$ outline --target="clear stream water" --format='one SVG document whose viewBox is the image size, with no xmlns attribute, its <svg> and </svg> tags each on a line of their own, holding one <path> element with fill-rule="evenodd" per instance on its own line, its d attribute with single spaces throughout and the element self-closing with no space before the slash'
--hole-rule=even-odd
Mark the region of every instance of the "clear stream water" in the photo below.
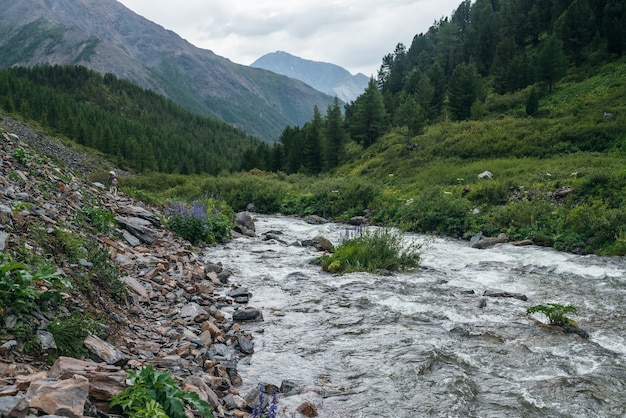
<svg viewBox="0 0 626 418">
<path fill-rule="evenodd" d="M 579 256 L 538 247 L 517 247 L 507 244 L 484 250 L 472 249 L 468 242 L 406 234 L 406 239 L 424 243 L 421 268 L 389 277 L 360 273 L 339 276 L 328 274 L 309 262 L 320 253 L 310 249 L 262 239 L 266 231 L 282 231 L 281 240 L 288 243 L 321 235 L 338 244 L 351 226 L 338 224 L 310 225 L 294 218 L 275 216 L 257 216 L 257 238 L 238 238 L 224 248 L 208 250 L 207 256 L 235 272 L 231 280 L 253 292 L 249 305 L 262 310 L 265 321 L 243 325 L 254 337 L 255 353 L 237 366 L 245 382 L 242 395 L 261 382 L 279 385 L 286 379 L 298 383 L 303 393 L 279 399 L 279 417 L 298 417 L 297 406 L 308 400 L 317 406 L 320 417 L 626 417 L 626 258 Z M 532 305 L 547 303 L 570 304 L 578 308 L 578 315 L 572 316 L 591 337 L 586 340 L 577 335 L 557 332 L 528 319 L 524 311 Z M 527 295 L 528 301 L 509 298 L 486 298 L 487 306 L 478 308 L 484 290 L 495 289 Z"/>
</svg>

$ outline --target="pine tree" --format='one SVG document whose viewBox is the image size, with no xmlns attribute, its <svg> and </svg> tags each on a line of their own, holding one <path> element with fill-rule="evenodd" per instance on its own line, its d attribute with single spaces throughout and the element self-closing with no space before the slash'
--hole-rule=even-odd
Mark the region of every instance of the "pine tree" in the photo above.
<svg viewBox="0 0 626 418">
<path fill-rule="evenodd" d="M 371 78 L 367 88 L 363 94 L 357 98 L 354 104 L 354 114 L 350 122 L 350 131 L 353 139 L 367 148 L 374 143 L 387 129 L 387 122 L 388 116 L 383 101 L 382 95 L 374 79 Z"/>
<path fill-rule="evenodd" d="M 325 122 L 324 133 L 324 160 L 324 170 L 328 171 L 338 166 L 343 159 L 344 153 L 344 145 L 346 136 L 343 125 L 343 120 L 338 100 L 336 96 L 333 105 L 328 105 Z"/>
<path fill-rule="evenodd" d="M 567 65 L 567 61 L 563 51 L 562 44 L 560 40 L 553 36 L 549 36 L 540 47 L 538 57 L 538 69 L 541 80 L 547 83 L 550 91 L 552 90 L 554 83 L 560 79 L 565 73 Z"/>
<path fill-rule="evenodd" d="M 321 137 L 323 124 L 322 117 L 317 106 L 314 106 L 314 114 L 312 120 L 304 125 L 303 130 L 304 135 L 303 136 L 304 142 L 302 151 L 303 157 L 303 166 L 307 174 L 317 174 L 321 172 L 322 168 L 322 154 L 321 145 L 322 141 Z"/>
<path fill-rule="evenodd" d="M 474 65 L 470 64 L 460 63 L 454 70 L 450 79 L 448 87 L 448 96 L 451 115 L 454 119 L 461 120 L 469 119 L 471 112 L 471 108 L 478 97 L 479 76 Z"/>
</svg>

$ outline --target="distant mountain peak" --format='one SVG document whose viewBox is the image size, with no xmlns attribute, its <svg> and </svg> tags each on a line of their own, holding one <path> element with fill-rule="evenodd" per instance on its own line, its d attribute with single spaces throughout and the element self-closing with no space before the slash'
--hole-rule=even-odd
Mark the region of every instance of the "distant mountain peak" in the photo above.
<svg viewBox="0 0 626 418">
<path fill-rule="evenodd" d="M 365 90 L 369 81 L 368 77 L 361 73 L 353 75 L 345 69 L 335 64 L 304 59 L 283 51 L 264 54 L 249 66 L 267 70 L 299 80 L 318 90 L 331 96 L 336 96 L 344 102 L 349 102 L 355 99 Z"/>
<path fill-rule="evenodd" d="M 265 70 L 237 64 L 206 49 L 197 48 L 173 32 L 136 14 L 115 0 L 0 0 L 0 69 L 15 66 L 30 67 L 43 64 L 62 64 L 81 65 L 103 74 L 110 73 L 165 95 L 194 112 L 215 117 L 269 142 L 276 141 L 287 125 L 302 125 L 312 118 L 314 106 L 324 108 L 334 100 L 311 86 L 294 79 L 288 79 Z"/>
</svg>

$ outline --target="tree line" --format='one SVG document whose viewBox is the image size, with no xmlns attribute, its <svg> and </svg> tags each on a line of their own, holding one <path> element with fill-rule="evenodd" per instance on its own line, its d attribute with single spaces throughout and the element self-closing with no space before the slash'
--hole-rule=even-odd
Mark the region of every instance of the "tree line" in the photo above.
<svg viewBox="0 0 626 418">
<path fill-rule="evenodd" d="M 261 142 L 242 131 L 220 121 L 189 112 L 172 101 L 154 92 L 137 86 L 126 80 L 119 79 L 111 74 L 101 75 L 82 66 L 51 66 L 47 65 L 30 68 L 17 67 L 0 71 L 0 106 L 5 112 L 18 115 L 27 120 L 35 121 L 43 128 L 52 134 L 65 136 L 79 144 L 101 151 L 120 167 L 138 172 L 158 171 L 168 173 L 193 174 L 207 173 L 216 174 L 223 170 L 239 169 L 244 149 Z"/>
<path fill-rule="evenodd" d="M 329 170 L 341 163 L 346 143 L 354 142 L 365 148 L 373 144 L 382 135 L 395 127 L 406 127 L 408 137 L 419 135 L 425 126 L 449 118 L 453 120 L 480 119 L 485 115 L 485 103 L 488 96 L 501 96 L 524 90 L 527 96 L 526 113 L 531 116 L 537 113 L 541 91 L 550 91 L 567 72 L 574 70 L 583 74 L 592 74 L 597 66 L 622 57 L 626 43 L 626 0 L 475 0 L 463 0 L 451 16 L 434 22 L 427 32 L 416 35 L 409 48 L 400 42 L 393 52 L 384 56 L 376 80 L 372 79 L 365 92 L 354 101 L 345 105 L 344 115 L 327 112 L 325 117 L 316 111 L 314 118 L 302 127 L 286 127 L 276 145 L 263 144 L 255 150 L 247 150 L 244 169 L 257 168 L 274 171 L 316 173 Z M 336 102 L 333 111 L 339 110 Z"/>
</svg>

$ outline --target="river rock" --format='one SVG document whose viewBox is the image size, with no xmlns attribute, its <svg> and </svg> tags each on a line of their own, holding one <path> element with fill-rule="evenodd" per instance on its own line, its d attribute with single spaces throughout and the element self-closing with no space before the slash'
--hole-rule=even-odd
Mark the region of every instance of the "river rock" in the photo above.
<svg viewBox="0 0 626 418">
<path fill-rule="evenodd" d="M 307 215 L 303 220 L 308 223 L 311 224 L 317 225 L 324 224 L 329 222 L 328 220 L 317 215 Z"/>
<path fill-rule="evenodd" d="M 368 218 L 364 216 L 356 216 L 351 218 L 350 217 L 349 224 L 351 225 L 360 226 L 367 225 L 369 222 Z"/>
<path fill-rule="evenodd" d="M 318 410 L 316 406 L 311 402 L 310 401 L 306 401 L 297 408 L 297 412 L 301 414 L 306 417 L 317 417 L 318 415 Z"/>
<path fill-rule="evenodd" d="M 473 248 L 484 249 L 492 247 L 499 243 L 503 243 L 507 242 L 508 238 L 506 234 L 502 233 L 495 237 L 482 237 L 476 241 L 472 244 L 471 244 Z"/>
<path fill-rule="evenodd" d="M 252 341 L 248 338 L 243 337 L 239 337 L 238 340 L 239 351 L 240 351 L 244 354 L 253 354 L 254 352 L 254 345 Z"/>
<path fill-rule="evenodd" d="M 308 240 L 303 240 L 301 243 L 302 246 L 309 247 L 313 247 L 319 251 L 333 251 L 334 247 L 331 242 L 327 239 L 321 236 L 317 236 L 312 239 Z"/>
<path fill-rule="evenodd" d="M 249 211 L 245 211 L 237 213 L 235 221 L 235 230 L 240 233 L 244 235 L 252 237 L 256 236 L 256 229 L 254 221 Z"/>
<path fill-rule="evenodd" d="M 263 316 L 260 310 L 252 309 L 239 309 L 233 313 L 233 321 L 252 321 L 263 320 Z"/>
<path fill-rule="evenodd" d="M 567 326 L 563 328 L 566 333 L 574 333 L 580 336 L 585 339 L 589 339 L 589 333 L 584 330 L 578 327 L 572 326 Z"/>
<path fill-rule="evenodd" d="M 533 241 L 529 239 L 524 239 L 526 240 L 522 240 L 511 242 L 511 245 L 516 246 L 527 246 L 534 245 L 534 243 Z"/>
<path fill-rule="evenodd" d="M 512 293 L 500 290 L 485 290 L 483 294 L 483 296 L 491 297 L 512 298 L 519 299 L 517 300 L 527 301 L 527 296 L 522 294 L 516 293 Z"/>
</svg>

